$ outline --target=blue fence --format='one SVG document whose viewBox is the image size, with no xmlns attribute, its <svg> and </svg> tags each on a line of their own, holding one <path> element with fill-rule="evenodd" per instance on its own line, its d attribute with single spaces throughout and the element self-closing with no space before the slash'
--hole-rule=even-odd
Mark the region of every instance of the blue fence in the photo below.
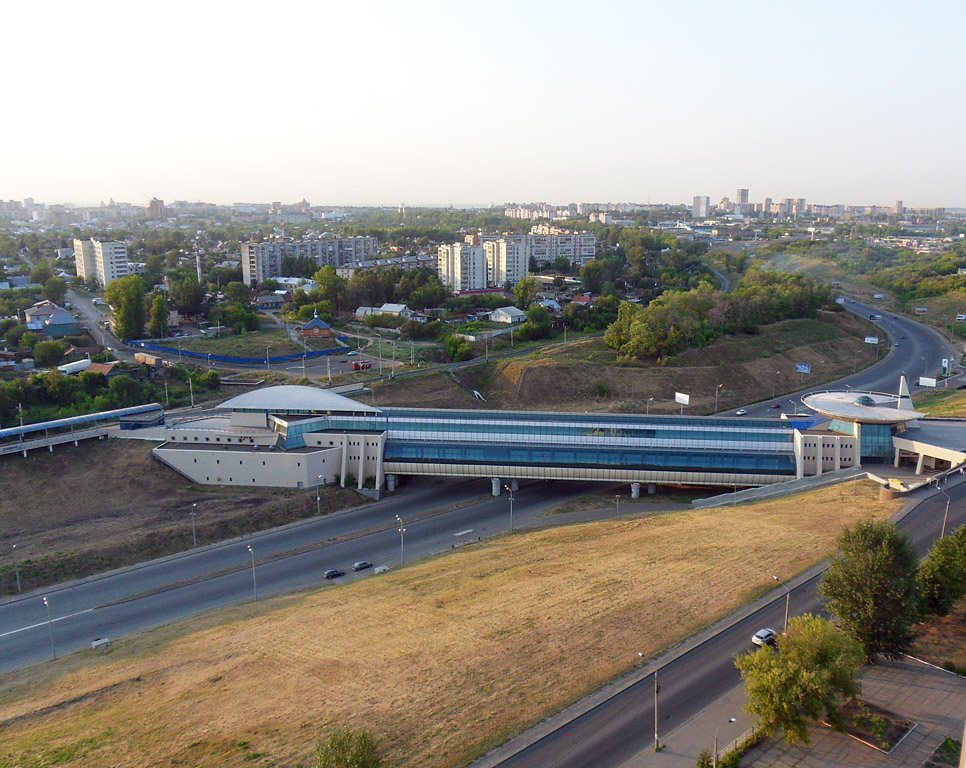
<svg viewBox="0 0 966 768">
<path fill-rule="evenodd" d="M 145 341 L 125 341 L 124 344 L 132 347 L 201 360 L 205 361 L 209 360 L 231 364 L 250 365 L 260 365 L 266 363 L 266 357 L 239 357 L 174 348 Z M 312 359 L 335 354 L 343 354 L 352 350 L 348 345 L 324 350 L 316 350 L 293 354 L 268 357 L 269 362 L 285 362 L 305 359 Z M 335 336 L 339 341 L 346 342 L 346 336 Z"/>
</svg>

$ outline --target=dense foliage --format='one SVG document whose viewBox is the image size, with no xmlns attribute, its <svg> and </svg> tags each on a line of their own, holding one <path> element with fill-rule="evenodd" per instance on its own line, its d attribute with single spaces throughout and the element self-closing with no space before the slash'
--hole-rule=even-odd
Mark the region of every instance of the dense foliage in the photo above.
<svg viewBox="0 0 966 768">
<path fill-rule="evenodd" d="M 719 292 L 706 282 L 688 291 L 667 291 L 645 307 L 625 302 L 620 304 L 617 319 L 606 329 L 605 342 L 626 358 L 667 358 L 689 347 L 705 346 L 724 334 L 755 331 L 761 325 L 792 318 L 813 317 L 820 308 L 835 305 L 830 287 L 797 274 L 773 272 L 751 269 L 732 293 Z"/>
<path fill-rule="evenodd" d="M 920 565 L 917 577 L 922 596 L 922 615 L 932 615 L 945 616 L 966 592 L 966 526 L 962 526 L 951 535 L 936 540 L 929 554 Z"/>
<path fill-rule="evenodd" d="M 866 520 L 844 529 L 837 540 L 839 551 L 831 556 L 829 567 L 818 587 L 829 611 L 836 616 L 843 631 L 863 645 L 866 659 L 871 662 L 879 653 L 888 658 L 897 658 L 907 651 L 913 639 L 912 627 L 918 618 L 920 595 L 917 579 L 918 559 L 907 535 L 899 531 L 891 521 Z"/>
<path fill-rule="evenodd" d="M 844 699 L 858 694 L 859 688 L 853 676 L 862 661 L 862 649 L 859 643 L 845 635 L 826 619 L 807 614 L 789 620 L 786 636 L 780 637 L 777 653 L 765 645 L 755 652 L 738 655 L 734 661 L 745 681 L 749 711 L 757 716 L 758 726 L 765 734 L 772 735 L 780 729 L 786 742 L 809 742 L 809 725 L 826 721 L 834 725 L 842 719 L 838 707 Z"/>
</svg>

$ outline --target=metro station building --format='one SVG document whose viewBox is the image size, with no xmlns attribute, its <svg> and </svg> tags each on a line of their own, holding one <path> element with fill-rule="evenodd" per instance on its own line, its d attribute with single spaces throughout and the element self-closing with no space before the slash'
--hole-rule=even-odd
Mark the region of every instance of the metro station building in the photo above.
<svg viewBox="0 0 966 768">
<path fill-rule="evenodd" d="M 917 473 L 954 466 L 966 462 L 966 421 L 926 419 L 913 410 L 904 379 L 897 394 L 829 392 L 806 395 L 802 401 L 813 413 L 777 418 L 703 417 L 660 415 L 389 408 L 369 406 L 326 390 L 302 386 L 277 386 L 256 390 L 228 400 L 214 414 L 181 420 L 164 427 L 165 441 L 153 450 L 158 459 L 199 484 L 304 488 L 327 485 L 394 490 L 398 476 L 418 475 L 491 478 L 495 495 L 504 481 L 551 479 L 630 483 L 635 498 L 643 485 L 652 493 L 657 484 L 738 487 L 762 486 L 869 464 L 915 464 Z"/>
</svg>

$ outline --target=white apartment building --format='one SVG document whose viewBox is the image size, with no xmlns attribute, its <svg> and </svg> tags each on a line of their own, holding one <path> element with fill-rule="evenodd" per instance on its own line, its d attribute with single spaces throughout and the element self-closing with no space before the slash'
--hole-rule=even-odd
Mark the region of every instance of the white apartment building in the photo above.
<svg viewBox="0 0 966 768">
<path fill-rule="evenodd" d="M 530 253 L 538 264 L 545 265 L 562 256 L 568 259 L 572 265 L 580 267 L 595 258 L 597 247 L 597 237 L 591 232 L 575 232 L 546 225 L 535 225 L 531 229 L 528 239 Z"/>
<path fill-rule="evenodd" d="M 507 283 L 515 284 L 529 272 L 529 249 L 527 236 L 521 235 L 513 235 L 494 240 L 487 240 L 482 243 L 485 253 L 487 276 L 488 285 L 503 286 Z"/>
<path fill-rule="evenodd" d="M 441 281 L 454 292 L 485 289 L 487 285 L 487 261 L 484 246 L 458 242 L 458 243 L 440 245 L 438 249 L 437 267 Z"/>
<path fill-rule="evenodd" d="M 708 218 L 710 207 L 710 196 L 693 196 L 692 213 L 692 218 L 695 220 L 702 220 Z"/>
<path fill-rule="evenodd" d="M 75 266 L 78 275 L 86 280 L 93 275 L 101 286 L 105 286 L 112 280 L 125 276 L 130 273 L 126 245 L 120 242 L 93 240 L 86 241 L 74 239 Z"/>
<path fill-rule="evenodd" d="M 369 236 L 356 237 L 321 237 L 302 240 L 280 240 L 255 243 L 243 243 L 241 247 L 241 259 L 243 270 L 243 280 L 250 286 L 253 280 L 260 281 L 281 276 L 281 261 L 284 256 L 308 257 L 314 259 L 318 266 L 340 266 L 357 264 L 368 259 L 374 259 L 378 253 L 378 238 Z"/>
</svg>

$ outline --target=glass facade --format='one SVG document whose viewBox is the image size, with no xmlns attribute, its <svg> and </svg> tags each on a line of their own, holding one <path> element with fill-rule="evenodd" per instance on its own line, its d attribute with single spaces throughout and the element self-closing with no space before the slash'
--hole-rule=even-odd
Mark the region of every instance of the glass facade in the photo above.
<svg viewBox="0 0 966 768">
<path fill-rule="evenodd" d="M 893 424 L 875 424 L 865 423 L 861 425 L 860 452 L 862 463 L 880 463 L 884 460 L 892 460 L 894 452 L 893 439 Z"/>
</svg>

